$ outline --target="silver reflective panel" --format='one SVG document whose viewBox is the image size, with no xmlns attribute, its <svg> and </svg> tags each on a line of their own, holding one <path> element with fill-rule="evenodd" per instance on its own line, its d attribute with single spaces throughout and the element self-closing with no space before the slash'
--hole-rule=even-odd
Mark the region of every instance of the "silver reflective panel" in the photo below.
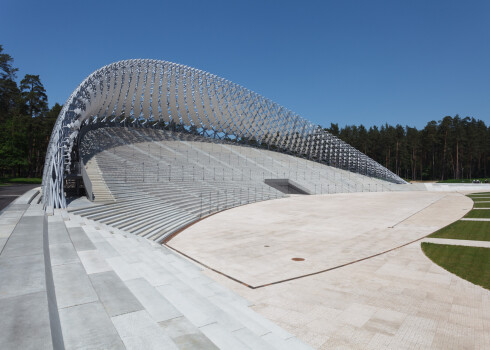
<svg viewBox="0 0 490 350">
<path fill-rule="evenodd" d="M 126 121 L 157 124 L 174 124 L 187 129 L 192 127 L 204 136 L 229 139 L 260 146 L 310 159 L 325 164 L 395 183 L 405 183 L 405 181 L 378 163 L 316 125 L 281 106 L 239 85 L 201 70 L 170 62 L 144 59 L 136 59 L 117 62 L 104 67 L 93 73 L 80 84 L 65 103 L 53 129 L 46 157 L 43 176 L 42 189 L 44 207 L 58 208 L 66 206 L 63 188 L 63 180 L 70 168 L 72 148 L 81 127 L 90 121 Z"/>
</svg>

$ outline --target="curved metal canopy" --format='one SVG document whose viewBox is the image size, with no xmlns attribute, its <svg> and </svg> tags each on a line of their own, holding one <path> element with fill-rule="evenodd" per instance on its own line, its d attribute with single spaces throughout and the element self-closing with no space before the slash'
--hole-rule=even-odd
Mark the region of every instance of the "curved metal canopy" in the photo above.
<svg viewBox="0 0 490 350">
<path fill-rule="evenodd" d="M 323 163 L 398 183 L 406 183 L 401 178 L 354 148 L 298 115 L 250 90 L 212 74 L 183 65 L 164 61 L 144 59 L 136 59 L 117 62 L 101 68 L 86 78 L 71 95 L 63 107 L 53 129 L 45 161 L 42 188 L 44 206 L 55 208 L 66 206 L 63 188 L 63 178 L 70 168 L 72 147 L 84 122 L 91 120 L 108 121 L 129 119 L 151 124 L 161 122 L 176 124 L 207 136 L 214 135 L 226 136 L 237 141 L 250 140 L 273 147 L 279 150 L 307 157 Z"/>
</svg>

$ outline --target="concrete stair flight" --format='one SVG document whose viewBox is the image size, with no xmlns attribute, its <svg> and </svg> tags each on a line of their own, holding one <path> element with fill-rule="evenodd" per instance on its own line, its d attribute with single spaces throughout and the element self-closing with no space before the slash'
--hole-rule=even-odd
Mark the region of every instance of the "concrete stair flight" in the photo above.
<svg viewBox="0 0 490 350">
<path fill-rule="evenodd" d="M 107 186 L 104 180 L 100 169 L 97 163 L 97 158 L 92 156 L 87 162 L 85 166 L 86 171 L 91 181 L 92 185 L 92 189 L 94 196 L 94 202 L 107 202 L 114 201 L 114 197 L 112 195 L 110 190 Z"/>
<path fill-rule="evenodd" d="M 309 349 L 310 347 L 276 325 L 253 311 L 248 302 L 204 275 L 201 268 L 167 248 L 148 240 L 76 215 L 59 212 L 49 218 L 49 231 L 53 273 L 65 349 L 98 348 L 161 349 Z"/>
</svg>

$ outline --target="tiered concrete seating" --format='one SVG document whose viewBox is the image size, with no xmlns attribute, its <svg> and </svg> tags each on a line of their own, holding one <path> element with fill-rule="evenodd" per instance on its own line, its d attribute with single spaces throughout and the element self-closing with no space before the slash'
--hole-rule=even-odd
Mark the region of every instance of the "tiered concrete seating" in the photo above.
<svg viewBox="0 0 490 350">
<path fill-rule="evenodd" d="M 89 175 L 100 172 L 99 176 L 91 175 L 98 183 L 102 177 L 109 191 L 100 190 L 103 186 L 94 186 L 95 201 L 108 199 L 107 192 L 115 199 L 114 203 L 75 211 L 75 213 L 159 242 L 163 241 L 174 233 L 204 216 L 243 204 L 284 197 L 285 194 L 265 184 L 264 179 L 290 179 L 308 190 L 312 194 L 371 191 L 387 191 L 398 185 L 277 152 L 213 140 L 196 135 L 146 128 L 105 127 L 88 131 L 82 141 L 80 150 Z"/>
<path fill-rule="evenodd" d="M 50 246 L 53 274 L 61 326 L 65 349 L 81 348 L 185 349 L 309 349 L 309 347 L 287 332 L 250 309 L 248 302 L 202 274 L 201 268 L 165 247 L 150 241 L 76 215 L 61 211 L 49 218 Z"/>
<path fill-rule="evenodd" d="M 311 349 L 307 345 L 251 309 L 248 302 L 204 275 L 200 267 L 161 245 L 76 215 L 69 214 L 64 210 L 57 210 L 49 217 L 35 200 L 39 194 L 39 188 L 26 193 L 0 213 L 0 312 L 1 316 L 0 343 L 3 349 Z"/>
</svg>

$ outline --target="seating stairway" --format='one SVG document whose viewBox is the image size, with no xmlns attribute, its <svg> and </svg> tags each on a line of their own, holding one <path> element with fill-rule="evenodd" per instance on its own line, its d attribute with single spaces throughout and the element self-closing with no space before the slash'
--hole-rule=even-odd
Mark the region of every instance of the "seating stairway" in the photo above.
<svg viewBox="0 0 490 350">
<path fill-rule="evenodd" d="M 39 188 L 29 191 L 0 212 L 0 225 L 2 232 L 0 239 L 0 313 L 2 317 L 0 332 L 1 349 L 253 349 L 310 349 L 310 347 L 280 327 L 253 311 L 249 302 L 207 277 L 199 266 L 162 245 L 59 209 L 48 216 L 38 202 L 39 192 Z"/>
<path fill-rule="evenodd" d="M 115 202 L 99 206 L 72 210 L 77 214 L 158 242 L 164 241 L 178 231 L 205 216 L 237 206 L 260 201 L 286 197 L 285 194 L 264 183 L 264 179 L 290 179 L 305 188 L 312 194 L 402 190 L 399 185 L 281 153 L 193 135 L 149 128 L 115 127 L 101 127 L 85 133 L 80 146 L 80 152 L 90 178 L 98 184 L 94 189 L 94 197 L 109 201 L 107 193 L 114 198 Z M 100 185 L 101 179 L 105 182 L 105 187 Z"/>
<path fill-rule="evenodd" d="M 85 167 L 88 175 L 91 180 L 92 185 L 92 189 L 95 195 L 94 202 L 102 202 L 115 201 L 103 178 L 99 167 L 97 163 L 97 157 L 93 157 L 89 159 Z"/>
<path fill-rule="evenodd" d="M 62 211 L 57 211 L 54 216 L 49 217 L 50 248 L 54 282 L 65 349 L 105 348 L 120 349 L 311 349 L 305 343 L 253 311 L 249 302 L 220 285 L 203 274 L 201 267 L 175 253 L 165 246 L 88 219 Z"/>
</svg>

